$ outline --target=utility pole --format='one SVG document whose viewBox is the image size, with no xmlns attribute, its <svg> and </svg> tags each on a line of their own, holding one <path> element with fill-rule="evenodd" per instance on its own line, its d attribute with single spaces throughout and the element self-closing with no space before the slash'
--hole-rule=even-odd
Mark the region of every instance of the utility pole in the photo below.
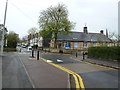
<svg viewBox="0 0 120 90">
<path fill-rule="evenodd" d="M 6 0 L 5 12 L 4 17 L 3 30 L 2 36 L 1 47 L 1 57 L 3 53 L 4 42 L 4 40 L 5 28 L 6 18 L 7 10 L 8 0 Z"/>
<path fill-rule="evenodd" d="M 2 30 L 2 36 L 0 50 L 1 48 L 0 55 L 0 68 L 2 68 L 2 57 L 3 53 L 4 41 L 5 28 L 6 16 L 7 10 L 8 0 L 6 0 L 5 12 L 4 17 L 4 21 L 3 26 L 1 30 Z M 2 74 L 2 69 L 0 69 L 0 89 L 2 89 L 2 75 L 1 72 Z"/>
</svg>

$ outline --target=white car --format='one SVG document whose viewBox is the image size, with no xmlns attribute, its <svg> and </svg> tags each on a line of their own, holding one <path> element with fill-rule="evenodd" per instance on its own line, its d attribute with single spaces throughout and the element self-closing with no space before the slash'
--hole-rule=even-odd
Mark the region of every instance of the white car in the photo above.
<svg viewBox="0 0 120 90">
<path fill-rule="evenodd" d="M 27 51 L 31 51 L 32 49 L 31 45 L 30 47 L 29 45 L 27 48 Z"/>
<path fill-rule="evenodd" d="M 21 50 L 21 46 L 17 46 L 16 48 L 18 52 L 19 51 Z"/>
</svg>

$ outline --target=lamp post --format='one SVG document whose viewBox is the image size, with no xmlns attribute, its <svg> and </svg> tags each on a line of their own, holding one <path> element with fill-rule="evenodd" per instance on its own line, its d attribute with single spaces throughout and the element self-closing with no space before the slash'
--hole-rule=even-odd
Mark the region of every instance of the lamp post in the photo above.
<svg viewBox="0 0 120 90">
<path fill-rule="evenodd" d="M 4 40 L 5 28 L 6 18 L 7 10 L 8 0 L 6 0 L 6 4 L 4 17 L 3 30 L 2 34 L 1 47 L 1 57 L 3 53 Z"/>
</svg>

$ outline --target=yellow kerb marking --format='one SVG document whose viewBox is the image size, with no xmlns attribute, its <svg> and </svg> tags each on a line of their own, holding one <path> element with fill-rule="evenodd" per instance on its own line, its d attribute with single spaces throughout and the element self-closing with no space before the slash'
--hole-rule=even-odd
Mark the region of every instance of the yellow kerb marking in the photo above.
<svg viewBox="0 0 120 90">
<path fill-rule="evenodd" d="M 42 60 L 60 69 L 72 75 L 73 75 L 75 82 L 76 86 L 76 90 L 81 90 L 79 89 L 85 90 L 85 89 L 82 78 L 80 77 L 81 76 L 76 73 L 70 70 L 56 64 L 49 62 L 47 62 L 47 60 L 43 58 L 39 58 Z"/>
<path fill-rule="evenodd" d="M 94 64 L 84 61 L 77 59 L 70 57 L 73 59 L 84 63 L 92 65 L 97 66 L 104 68 L 110 69 L 113 70 L 118 70 L 116 69 L 104 66 Z"/>
</svg>

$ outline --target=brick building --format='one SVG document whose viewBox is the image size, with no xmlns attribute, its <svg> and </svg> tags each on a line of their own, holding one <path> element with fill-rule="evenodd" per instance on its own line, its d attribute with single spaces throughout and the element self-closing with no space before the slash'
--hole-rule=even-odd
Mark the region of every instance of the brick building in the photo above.
<svg viewBox="0 0 120 90">
<path fill-rule="evenodd" d="M 71 32 L 66 34 L 62 32 L 58 33 L 57 40 L 57 48 L 68 49 L 80 49 L 87 48 L 93 46 L 99 46 L 103 45 L 112 46 L 112 40 L 108 38 L 108 34 L 106 30 L 106 35 L 105 35 L 103 30 L 102 30 L 98 33 L 89 33 L 86 26 L 83 28 L 83 32 Z M 54 47 L 54 40 L 52 40 L 50 44 L 51 47 Z"/>
</svg>

